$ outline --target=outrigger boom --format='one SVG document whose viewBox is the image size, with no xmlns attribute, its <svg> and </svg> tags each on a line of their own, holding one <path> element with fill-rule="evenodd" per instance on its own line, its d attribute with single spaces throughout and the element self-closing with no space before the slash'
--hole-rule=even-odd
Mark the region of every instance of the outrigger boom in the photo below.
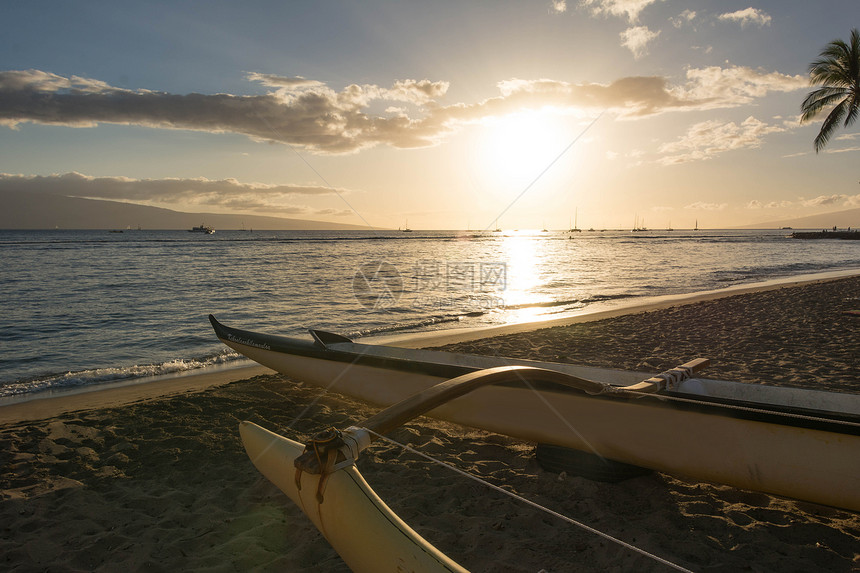
<svg viewBox="0 0 860 573">
<path fill-rule="evenodd" d="M 376 436 L 387 433 L 449 401 L 485 386 L 507 382 L 538 383 L 550 383 L 576 389 L 592 395 L 607 393 L 639 392 L 646 393 L 655 392 L 689 378 L 709 365 L 708 359 L 697 359 L 632 386 L 617 387 L 547 369 L 528 366 L 505 366 L 481 370 L 439 383 L 381 411 L 357 426 L 351 426 L 342 432 L 334 429 L 328 429 L 314 436 L 295 464 L 298 471 L 324 475 L 354 462 L 360 453 L 376 440 Z"/>
</svg>

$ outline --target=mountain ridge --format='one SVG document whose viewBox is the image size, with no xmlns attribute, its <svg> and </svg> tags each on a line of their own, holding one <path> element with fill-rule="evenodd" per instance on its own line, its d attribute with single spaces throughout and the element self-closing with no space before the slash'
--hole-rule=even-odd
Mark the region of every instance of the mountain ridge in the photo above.
<svg viewBox="0 0 860 573">
<path fill-rule="evenodd" d="M 294 230 L 368 230 L 368 226 L 258 215 L 203 213 L 188 213 L 162 208 L 111 201 L 13 191 L 1 191 L 0 196 L 0 229 L 109 229 L 140 228 L 152 230 L 165 230 L 186 229 L 203 224 L 219 229 Z"/>
<path fill-rule="evenodd" d="M 788 219 L 776 220 L 753 224 L 731 227 L 735 229 L 761 229 L 789 227 L 803 229 L 830 229 L 835 226 L 839 228 L 860 228 L 860 208 L 850 209 L 807 216 Z"/>
</svg>

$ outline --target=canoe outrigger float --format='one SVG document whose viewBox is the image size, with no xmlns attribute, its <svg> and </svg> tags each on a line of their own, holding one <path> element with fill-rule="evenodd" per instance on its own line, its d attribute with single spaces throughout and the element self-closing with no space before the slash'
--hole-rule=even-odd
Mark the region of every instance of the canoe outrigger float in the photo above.
<svg viewBox="0 0 860 573">
<path fill-rule="evenodd" d="M 388 571 L 437 572 L 467 572 L 415 532 L 394 513 L 372 490 L 355 467 L 343 458 L 337 469 L 327 468 L 325 474 L 297 470 L 295 464 L 306 449 L 301 444 L 246 421 L 241 423 L 240 431 L 247 453 L 260 472 L 287 495 L 307 515 L 344 561 L 356 573 L 375 573 Z"/>
<path fill-rule="evenodd" d="M 654 470 L 700 481 L 715 482 L 860 512 L 860 395 L 704 379 L 695 375 L 707 362 L 695 361 L 660 375 L 563 364 L 361 344 L 335 334 L 313 330 L 311 340 L 256 333 L 227 327 L 209 316 L 218 338 L 236 351 L 291 378 L 382 406 L 389 406 L 453 378 L 501 367 L 519 366 L 493 378 L 494 383 L 440 404 L 426 414 L 437 418 L 538 443 L 538 458 L 546 468 L 584 456 L 600 460 L 599 466 Z"/>
</svg>

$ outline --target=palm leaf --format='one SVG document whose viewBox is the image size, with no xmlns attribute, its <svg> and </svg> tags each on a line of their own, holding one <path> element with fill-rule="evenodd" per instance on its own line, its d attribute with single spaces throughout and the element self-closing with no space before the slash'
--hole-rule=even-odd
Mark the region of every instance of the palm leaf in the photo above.
<svg viewBox="0 0 860 573">
<path fill-rule="evenodd" d="M 809 66 L 810 83 L 821 87 L 809 93 L 801 104 L 801 124 L 810 121 L 827 109 L 831 109 L 814 140 L 816 153 L 823 149 L 843 120 L 845 128 L 852 125 L 860 113 L 860 33 L 856 28 L 851 31 L 849 42 L 834 40 L 827 45 Z"/>
</svg>

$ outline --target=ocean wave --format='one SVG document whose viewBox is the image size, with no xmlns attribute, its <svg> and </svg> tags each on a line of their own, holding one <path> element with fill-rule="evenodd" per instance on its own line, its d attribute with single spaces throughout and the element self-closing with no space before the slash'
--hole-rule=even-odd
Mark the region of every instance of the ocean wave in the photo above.
<svg viewBox="0 0 860 573">
<path fill-rule="evenodd" d="M 456 314 L 433 316 L 417 320 L 370 327 L 350 332 L 346 336 L 350 338 L 356 338 L 379 335 L 394 332 L 399 332 L 413 330 L 420 330 L 440 324 L 455 322 L 459 322 L 467 318 L 472 317 L 483 316 L 487 312 L 468 312 Z"/>
<path fill-rule="evenodd" d="M 793 276 L 822 271 L 822 266 L 816 262 L 790 262 L 769 265 L 751 266 L 743 266 L 735 269 L 719 271 L 712 273 L 713 281 L 718 284 L 752 282 L 772 278 Z M 853 260 L 847 259 L 843 262 L 847 266 L 855 265 L 860 262 L 860 257 Z"/>
<path fill-rule="evenodd" d="M 540 301 L 509 305 L 505 305 L 505 310 L 519 310 L 533 308 L 550 308 L 563 306 L 567 307 L 574 306 L 581 306 L 590 304 L 634 297 L 635 294 L 626 294 L 608 295 L 593 295 L 578 299 L 571 299 Z"/>
<path fill-rule="evenodd" d="M 50 374 L 29 379 L 12 382 L 0 386 L 0 397 L 18 396 L 30 393 L 73 388 L 169 374 L 174 374 L 227 363 L 244 357 L 231 350 L 225 349 L 217 354 L 187 359 L 176 359 L 156 364 L 135 365 L 126 367 L 109 367 L 70 372 Z"/>
</svg>

